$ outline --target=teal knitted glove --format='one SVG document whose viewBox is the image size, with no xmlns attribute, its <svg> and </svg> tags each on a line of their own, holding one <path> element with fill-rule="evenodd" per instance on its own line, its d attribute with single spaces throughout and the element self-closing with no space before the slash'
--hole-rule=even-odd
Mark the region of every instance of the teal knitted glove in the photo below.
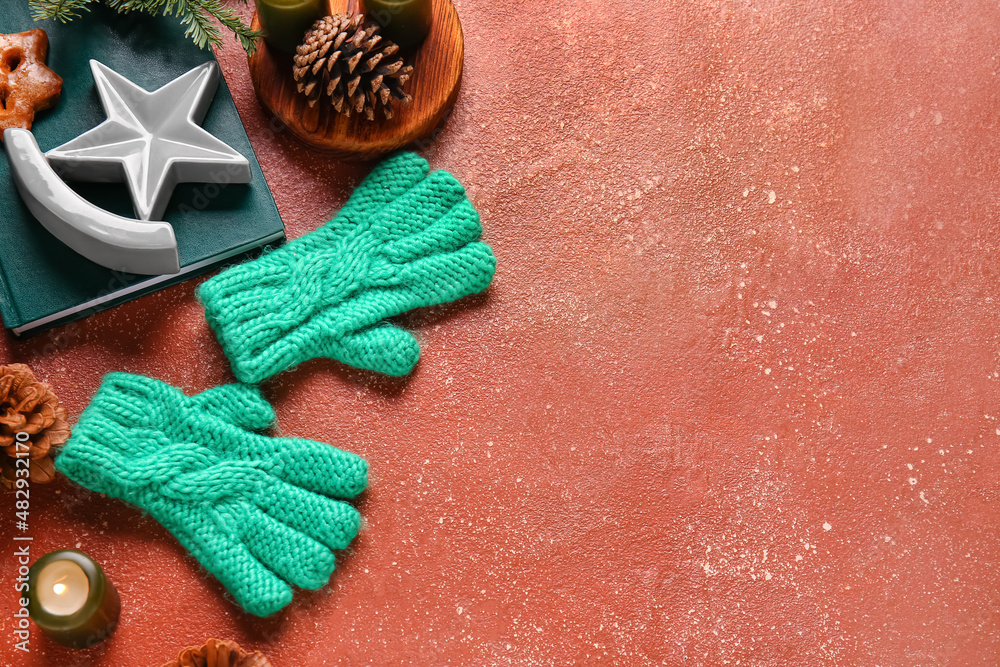
<svg viewBox="0 0 1000 667">
<path fill-rule="evenodd" d="M 286 606 L 293 597 L 288 583 L 314 590 L 327 583 L 336 565 L 331 549 L 345 549 L 360 528 L 360 514 L 350 505 L 332 498 L 352 498 L 367 486 L 367 463 L 359 457 L 325 444 L 304 440 L 264 437 L 253 432 L 269 428 L 276 416 L 257 388 L 239 384 L 216 387 L 191 398 L 159 380 L 123 373 L 111 373 L 105 379 L 56 460 L 57 469 L 88 489 L 121 499 L 140 507 L 168 529 L 208 571 L 215 575 L 249 613 L 264 617 Z"/>
<path fill-rule="evenodd" d="M 381 162 L 363 182 L 335 218 L 321 228 L 255 260 L 229 269 L 203 284 L 198 292 L 209 320 L 239 380 L 253 384 L 310 358 L 331 357 L 350 365 L 393 375 L 409 374 L 419 357 L 419 347 L 413 335 L 383 322 L 388 318 L 419 307 L 446 303 L 487 289 L 495 272 L 495 259 L 488 245 L 477 241 L 482 231 L 478 215 L 458 181 L 445 171 L 428 174 L 428 164 L 414 153 L 403 153 Z"/>
</svg>

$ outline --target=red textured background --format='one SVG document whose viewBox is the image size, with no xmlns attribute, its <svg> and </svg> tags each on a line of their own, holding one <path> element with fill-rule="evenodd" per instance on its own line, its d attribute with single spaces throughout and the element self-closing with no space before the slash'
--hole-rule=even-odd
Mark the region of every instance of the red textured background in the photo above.
<svg viewBox="0 0 1000 667">
<path fill-rule="evenodd" d="M 1000 414 L 1000 165 L 1000 9 L 994 0 L 710 0 L 505 2 L 457 0 L 467 39 L 466 77 L 453 115 L 424 156 L 466 183 L 500 263 L 487 295 L 403 317 L 422 342 L 423 359 L 409 380 L 389 380 L 326 361 L 313 361 L 266 384 L 284 434 L 327 441 L 368 458 L 372 485 L 358 505 L 368 523 L 325 590 L 302 594 L 278 617 L 261 621 L 240 612 L 158 524 L 112 499 L 80 498 L 65 480 L 33 492 L 34 553 L 75 545 L 101 560 L 124 598 L 123 623 L 111 642 L 74 655 L 34 635 L 30 658 L 11 650 L 13 500 L 1 501 L 0 654 L 3 666 L 158 666 L 184 647 L 217 635 L 267 652 L 277 667 L 336 665 L 998 665 L 1000 656 L 997 583 Z M 150 374 L 194 392 L 233 379 L 188 283 L 24 342 L 0 337 L 0 361 L 25 361 L 56 387 L 69 411 L 78 415 L 106 371 Z M 317 227 L 339 207 L 368 168 L 326 160 L 273 131 L 253 95 L 243 54 L 230 45 L 219 56 L 291 238 Z"/>
</svg>

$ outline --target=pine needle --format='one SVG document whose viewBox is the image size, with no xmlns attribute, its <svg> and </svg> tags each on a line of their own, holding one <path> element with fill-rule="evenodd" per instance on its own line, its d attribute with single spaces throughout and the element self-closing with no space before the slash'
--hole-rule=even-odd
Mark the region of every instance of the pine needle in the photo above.
<svg viewBox="0 0 1000 667">
<path fill-rule="evenodd" d="M 222 46 L 223 37 L 217 22 L 230 31 L 249 55 L 255 53 L 261 32 L 252 30 L 228 7 L 224 6 L 220 0 L 104 0 L 104 4 L 120 13 L 140 12 L 152 15 L 174 15 L 186 28 L 185 35 L 201 48 Z M 100 0 L 28 0 L 32 16 L 35 20 L 54 19 L 60 22 L 70 22 L 89 10 L 89 5 Z M 239 0 L 245 4 L 248 0 Z"/>
<path fill-rule="evenodd" d="M 79 17 L 82 12 L 89 11 L 88 5 L 95 0 L 30 0 L 29 5 L 33 19 L 37 21 L 51 18 L 61 22 L 67 22 Z"/>
</svg>

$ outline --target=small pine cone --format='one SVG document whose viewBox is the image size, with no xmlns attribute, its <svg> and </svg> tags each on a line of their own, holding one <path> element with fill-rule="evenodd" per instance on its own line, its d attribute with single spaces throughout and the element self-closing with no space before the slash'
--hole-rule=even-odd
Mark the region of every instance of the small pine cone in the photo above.
<svg viewBox="0 0 1000 667">
<path fill-rule="evenodd" d="M 256 651 L 250 654 L 234 642 L 215 639 L 209 639 L 204 646 L 196 647 L 190 647 L 181 651 L 176 659 L 167 663 L 162 667 L 272 667 L 272 663 L 262 654 Z"/>
<path fill-rule="evenodd" d="M 394 99 L 406 105 L 413 99 L 401 89 L 412 74 L 413 66 L 405 65 L 398 53 L 400 47 L 379 35 L 379 26 L 373 22 L 366 22 L 363 14 L 339 14 L 319 19 L 305 36 L 304 43 L 299 46 L 294 61 L 293 73 L 298 92 L 305 95 L 310 106 L 315 106 L 322 95 L 326 95 L 337 112 L 349 117 L 353 113 L 363 113 L 368 120 L 374 120 L 376 110 L 380 109 L 385 118 L 392 118 L 391 104 Z"/>
<path fill-rule="evenodd" d="M 29 366 L 22 364 L 12 364 L 8 366 L 0 366 L 0 447 L 3 451 L 0 461 L 4 486 L 10 487 L 16 476 L 15 460 L 26 453 L 29 460 L 29 479 L 34 483 L 46 483 L 54 477 L 54 448 L 64 443 L 71 436 L 66 412 L 51 388 L 47 383 L 37 381 Z M 25 433 L 29 437 L 22 442 L 17 440 L 17 433 Z"/>
</svg>

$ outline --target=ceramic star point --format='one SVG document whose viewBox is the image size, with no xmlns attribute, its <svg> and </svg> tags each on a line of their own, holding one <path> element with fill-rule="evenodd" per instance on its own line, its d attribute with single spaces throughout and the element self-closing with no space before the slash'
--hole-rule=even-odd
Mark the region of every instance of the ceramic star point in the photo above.
<svg viewBox="0 0 1000 667">
<path fill-rule="evenodd" d="M 91 68 L 107 120 L 84 134 L 46 153 L 46 157 L 64 179 L 93 182 L 125 182 L 129 189 L 136 215 L 141 220 L 161 220 L 175 185 L 185 182 L 248 183 L 251 179 L 250 163 L 244 156 L 201 127 L 219 84 L 220 76 L 218 64 L 213 61 L 202 64 L 152 92 L 147 91 L 100 62 L 91 59 Z"/>
</svg>

